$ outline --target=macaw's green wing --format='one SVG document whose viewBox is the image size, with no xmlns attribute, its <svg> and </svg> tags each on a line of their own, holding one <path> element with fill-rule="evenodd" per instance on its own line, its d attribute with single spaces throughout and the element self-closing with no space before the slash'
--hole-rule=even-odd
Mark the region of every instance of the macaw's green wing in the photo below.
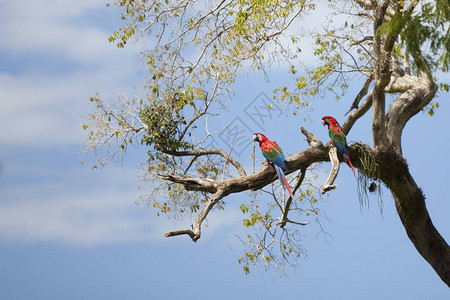
<svg viewBox="0 0 450 300">
<path fill-rule="evenodd" d="M 346 137 L 344 133 L 335 132 L 331 130 L 329 132 L 330 137 L 333 141 L 334 143 L 338 143 L 346 145 L 347 144 Z"/>
<path fill-rule="evenodd" d="M 340 153 L 343 154 L 349 155 L 348 152 L 347 147 L 347 143 L 345 134 L 342 132 L 337 132 L 330 129 L 329 132 L 330 137 Z"/>
<path fill-rule="evenodd" d="M 271 141 L 267 141 L 267 142 L 262 144 L 261 147 L 262 152 L 264 157 L 270 162 L 274 164 L 283 168 L 286 168 L 284 164 L 286 159 L 281 149 L 276 142 Z"/>
</svg>

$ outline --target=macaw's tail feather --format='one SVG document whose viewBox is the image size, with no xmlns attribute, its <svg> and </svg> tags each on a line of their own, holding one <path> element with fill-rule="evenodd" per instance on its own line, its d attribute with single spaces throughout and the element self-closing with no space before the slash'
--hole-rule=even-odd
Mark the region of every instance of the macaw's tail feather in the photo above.
<svg viewBox="0 0 450 300">
<path fill-rule="evenodd" d="M 275 165 L 275 168 L 277 172 L 279 179 L 281 183 L 281 184 L 285 190 L 287 190 L 291 198 L 294 199 L 294 197 L 289 184 L 287 181 L 287 180 L 281 167 Z"/>
<path fill-rule="evenodd" d="M 344 158 L 347 164 L 349 165 L 353 172 L 355 177 L 358 179 L 358 178 L 355 171 L 353 166 L 350 160 L 349 156 L 348 156 L 344 154 Z"/>
</svg>

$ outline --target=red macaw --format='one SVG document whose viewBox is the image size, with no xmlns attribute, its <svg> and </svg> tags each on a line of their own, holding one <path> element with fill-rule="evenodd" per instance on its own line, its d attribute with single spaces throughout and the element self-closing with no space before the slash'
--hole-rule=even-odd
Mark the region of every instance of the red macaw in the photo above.
<svg viewBox="0 0 450 300">
<path fill-rule="evenodd" d="M 357 177 L 356 173 L 350 160 L 350 157 L 347 145 L 346 136 L 342 128 L 337 121 L 333 117 L 329 116 L 325 116 L 321 119 L 324 126 L 328 126 L 329 131 L 329 135 L 331 139 L 333 144 L 343 156 L 346 162 L 350 167 L 354 173 L 355 177 Z"/>
<path fill-rule="evenodd" d="M 269 164 L 272 163 L 274 167 L 277 172 L 281 184 L 285 190 L 287 190 L 292 199 L 294 199 L 291 189 L 288 183 L 284 174 L 283 170 L 288 170 L 286 164 L 286 160 L 284 155 L 281 149 L 278 144 L 274 141 L 269 140 L 261 133 L 254 133 L 253 140 L 258 142 L 261 149 L 263 155 L 266 159 Z"/>
</svg>

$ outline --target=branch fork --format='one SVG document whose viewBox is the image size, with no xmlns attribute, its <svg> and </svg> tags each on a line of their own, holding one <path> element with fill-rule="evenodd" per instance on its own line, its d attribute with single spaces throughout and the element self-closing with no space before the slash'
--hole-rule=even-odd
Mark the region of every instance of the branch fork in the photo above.
<svg viewBox="0 0 450 300">
<path fill-rule="evenodd" d="M 195 219 L 192 225 L 192 230 L 188 229 L 173 231 L 165 233 L 165 236 L 168 237 L 176 236 L 185 234 L 189 235 L 194 242 L 195 242 L 200 238 L 201 234 L 201 225 L 204 220 L 217 202 L 221 199 L 227 195 L 226 191 L 219 189 L 210 197 L 200 212 Z"/>
</svg>

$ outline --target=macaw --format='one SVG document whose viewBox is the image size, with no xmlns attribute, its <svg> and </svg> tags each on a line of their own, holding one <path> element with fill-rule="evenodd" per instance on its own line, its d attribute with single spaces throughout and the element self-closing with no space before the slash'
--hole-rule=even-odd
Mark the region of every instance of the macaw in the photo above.
<svg viewBox="0 0 450 300">
<path fill-rule="evenodd" d="M 350 157 L 347 145 L 346 136 L 342 128 L 337 121 L 333 117 L 329 116 L 324 116 L 322 119 L 322 123 L 324 126 L 328 126 L 329 131 L 329 135 L 331 139 L 332 143 L 344 157 L 345 161 L 351 168 L 356 178 L 357 176 L 352 164 L 350 160 Z"/>
<path fill-rule="evenodd" d="M 288 169 L 286 165 L 286 160 L 284 155 L 281 149 L 278 144 L 274 141 L 269 140 L 261 133 L 254 133 L 253 140 L 258 142 L 261 149 L 263 155 L 266 159 L 269 164 L 273 164 L 274 167 L 277 172 L 281 184 L 285 190 L 287 190 L 292 199 L 294 199 L 293 194 L 284 174 L 283 170 L 287 171 Z"/>
</svg>

